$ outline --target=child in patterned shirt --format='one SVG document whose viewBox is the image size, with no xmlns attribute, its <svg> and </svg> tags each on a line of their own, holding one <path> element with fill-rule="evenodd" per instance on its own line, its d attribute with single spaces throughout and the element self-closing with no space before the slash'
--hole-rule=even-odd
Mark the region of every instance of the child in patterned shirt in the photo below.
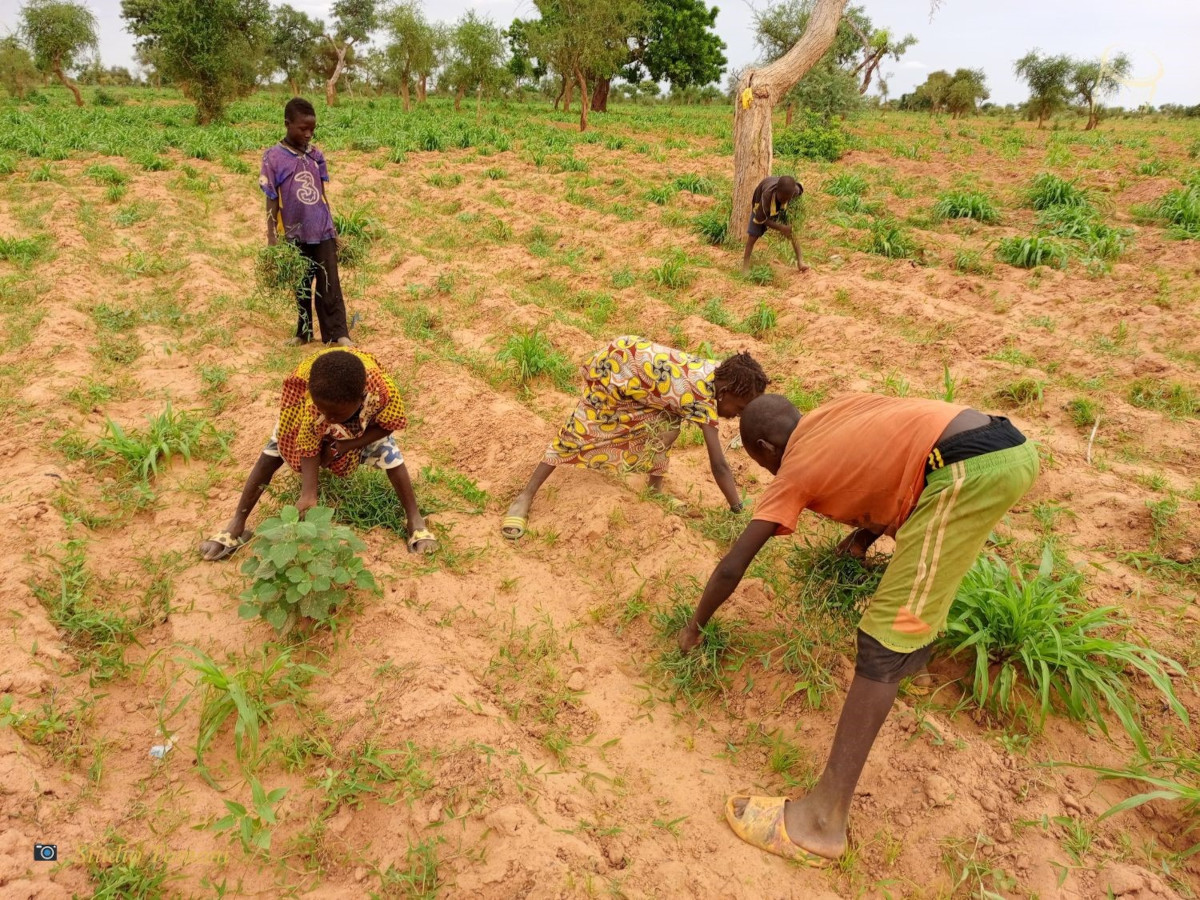
<svg viewBox="0 0 1200 900">
<path fill-rule="evenodd" d="M 304 360 L 285 381 L 278 424 L 249 474 L 235 513 L 224 530 L 201 544 L 199 550 L 205 561 L 225 559 L 250 539 L 245 523 L 271 479 L 284 462 L 301 475 L 301 493 L 296 505 L 302 514 L 318 504 L 318 469 L 327 468 L 340 478 L 349 475 L 361 464 L 384 469 L 405 511 L 409 530 L 408 547 L 411 552 L 432 553 L 437 540 L 425 527 L 405 464 L 392 433 L 406 427 L 405 409 L 394 381 L 381 369 L 373 356 L 361 351 L 330 348 Z"/>
<path fill-rule="evenodd" d="M 281 237 L 296 246 L 308 261 L 308 270 L 296 292 L 298 319 L 294 345 L 313 341 L 313 307 L 323 342 L 352 347 L 337 266 L 336 231 L 324 189 L 329 177 L 324 156 L 311 142 L 316 126 L 315 110 L 309 101 L 296 97 L 285 105 L 285 138 L 264 152 L 259 183 L 266 197 L 268 245 L 274 246 Z"/>
</svg>

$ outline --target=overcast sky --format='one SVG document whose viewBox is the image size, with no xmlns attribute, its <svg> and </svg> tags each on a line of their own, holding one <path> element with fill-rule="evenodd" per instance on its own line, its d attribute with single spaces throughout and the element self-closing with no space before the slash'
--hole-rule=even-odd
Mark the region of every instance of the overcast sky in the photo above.
<svg viewBox="0 0 1200 900">
<path fill-rule="evenodd" d="M 891 97 L 909 91 L 931 71 L 965 66 L 985 69 L 992 100 L 1000 104 L 1021 102 L 1027 94 L 1012 75 L 1013 61 L 1031 48 L 1083 57 L 1125 52 L 1134 62 L 1129 84 L 1114 101 L 1123 106 L 1136 106 L 1144 102 L 1200 104 L 1200 53 L 1195 52 L 1200 33 L 1200 0 L 944 0 L 931 21 L 928 0 L 860 0 L 875 24 L 917 36 L 918 42 L 899 63 L 889 60 L 882 69 L 888 75 Z M 752 25 L 753 11 L 747 0 L 722 0 L 717 23 L 732 68 L 756 59 Z M 133 67 L 132 38 L 123 30 L 119 0 L 86 0 L 100 22 L 100 49 L 104 64 Z M 502 27 L 517 16 L 530 17 L 536 14 L 531 0 L 442 0 L 425 6 L 430 17 L 450 21 L 472 6 Z M 0 0 L 0 33 L 11 31 L 17 19 L 19 0 Z M 296 7 L 321 18 L 328 14 L 330 0 L 289 0 Z M 756 0 L 761 9 L 768 1 Z"/>
</svg>

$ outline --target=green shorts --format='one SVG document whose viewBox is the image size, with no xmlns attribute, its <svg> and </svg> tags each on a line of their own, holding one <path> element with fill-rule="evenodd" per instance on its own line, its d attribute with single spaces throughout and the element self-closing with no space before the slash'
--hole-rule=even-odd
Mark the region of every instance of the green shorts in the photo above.
<svg viewBox="0 0 1200 900">
<path fill-rule="evenodd" d="M 1040 469 L 1035 442 L 1027 440 L 1020 445 L 963 460 L 929 473 L 915 509 L 896 534 L 896 550 L 858 628 L 890 650 L 908 654 L 931 644 L 945 628 L 949 610 L 962 580 L 977 558 L 995 525 L 1031 487 Z"/>
</svg>

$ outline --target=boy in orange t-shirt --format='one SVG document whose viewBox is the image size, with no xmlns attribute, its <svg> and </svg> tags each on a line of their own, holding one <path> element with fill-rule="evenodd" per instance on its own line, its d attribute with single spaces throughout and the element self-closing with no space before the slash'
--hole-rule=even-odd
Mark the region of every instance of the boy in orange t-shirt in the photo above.
<svg viewBox="0 0 1200 900">
<path fill-rule="evenodd" d="M 856 668 L 825 769 L 815 788 L 803 799 L 733 796 L 726 803 L 726 818 L 736 834 L 756 847 L 811 865 L 821 866 L 845 852 L 848 812 L 855 788 L 873 742 L 896 697 L 900 680 L 923 669 L 959 586 L 997 522 L 1030 488 L 1038 472 L 1038 451 L 1007 419 L 938 401 L 850 393 L 804 416 L 780 395 L 764 395 L 746 406 L 740 424 L 742 443 L 753 460 L 776 476 L 758 503 L 752 520 L 712 574 L 692 619 L 678 634 L 679 647 L 687 654 L 702 641 L 701 629 L 731 594 L 760 549 L 774 536 L 792 534 L 800 514 L 807 509 L 855 528 L 838 546 L 838 552 L 861 558 L 880 535 L 895 536 L 897 549 L 859 625 Z"/>
</svg>

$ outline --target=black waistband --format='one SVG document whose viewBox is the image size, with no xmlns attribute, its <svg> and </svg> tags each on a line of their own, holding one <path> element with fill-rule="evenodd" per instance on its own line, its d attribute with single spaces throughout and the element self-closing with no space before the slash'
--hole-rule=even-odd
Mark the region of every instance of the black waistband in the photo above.
<svg viewBox="0 0 1200 900">
<path fill-rule="evenodd" d="M 1000 416 L 989 416 L 989 423 L 953 436 L 940 442 L 932 450 L 927 460 L 926 467 L 927 473 L 961 461 L 985 454 L 1021 445 L 1026 441 L 1026 437 L 1014 426 L 1008 418 Z"/>
</svg>

